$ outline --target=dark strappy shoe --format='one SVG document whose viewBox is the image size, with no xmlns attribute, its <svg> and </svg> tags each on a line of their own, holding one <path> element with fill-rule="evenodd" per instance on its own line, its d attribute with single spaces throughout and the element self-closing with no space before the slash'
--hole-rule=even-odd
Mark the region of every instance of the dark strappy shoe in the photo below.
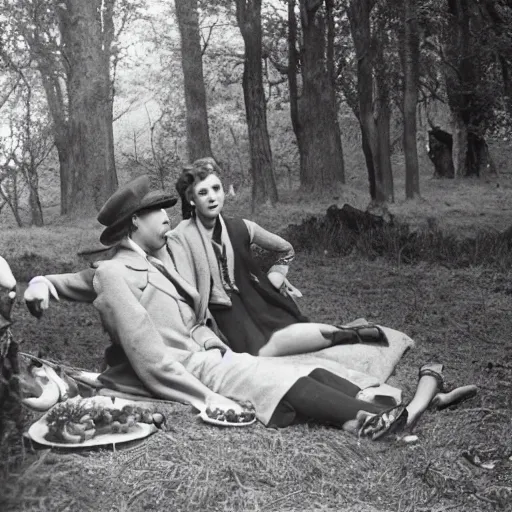
<svg viewBox="0 0 512 512">
<path fill-rule="evenodd" d="M 376 440 L 381 439 L 390 435 L 397 435 L 403 431 L 407 425 L 408 417 L 408 412 L 405 405 L 401 405 L 379 413 L 366 419 L 363 423 L 358 432 L 358 436 L 364 438 L 369 438 L 372 440 Z"/>
<path fill-rule="evenodd" d="M 358 326 L 335 326 L 340 330 L 326 335 L 325 333 L 323 337 L 329 337 L 332 341 L 332 346 L 346 344 L 371 343 L 385 346 L 389 345 L 388 340 L 384 332 L 379 326 L 372 324 L 365 324 Z"/>
</svg>

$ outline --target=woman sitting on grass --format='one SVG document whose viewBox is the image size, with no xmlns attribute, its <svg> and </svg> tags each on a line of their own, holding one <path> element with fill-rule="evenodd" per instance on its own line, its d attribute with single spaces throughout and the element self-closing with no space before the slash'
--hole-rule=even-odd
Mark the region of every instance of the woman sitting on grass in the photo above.
<svg viewBox="0 0 512 512">
<path fill-rule="evenodd" d="M 220 169 L 212 158 L 202 158 L 185 169 L 175 185 L 182 201 L 182 212 L 186 218 L 172 231 L 168 233 L 168 245 L 178 271 L 187 281 L 194 285 L 201 295 L 203 310 L 209 309 L 231 349 L 236 352 L 265 356 L 275 356 L 310 352 L 348 341 L 357 341 L 369 334 L 369 341 L 385 341 L 379 327 L 365 327 L 346 329 L 327 324 L 310 322 L 301 313 L 291 295 L 297 292 L 286 279 L 288 268 L 294 257 L 294 250 L 291 244 L 279 236 L 264 229 L 254 222 L 243 219 L 222 217 L 225 195 L 223 186 L 219 177 Z M 279 252 L 279 257 L 267 274 L 263 273 L 251 254 L 250 244 L 255 244 L 264 249 Z"/>
<path fill-rule="evenodd" d="M 413 425 L 436 394 L 441 380 L 441 365 L 422 368 L 416 395 L 409 404 L 388 410 L 384 405 L 365 402 L 356 398 L 364 382 L 372 379 L 310 354 L 299 363 L 287 357 L 261 357 L 232 352 L 206 324 L 207 317 L 198 317 L 200 297 L 196 290 L 178 274 L 166 252 L 162 252 L 170 222 L 163 208 L 172 206 L 176 200 L 163 193 L 150 191 L 148 177 L 142 177 L 119 189 L 105 204 L 97 219 L 106 227 L 100 239 L 106 245 L 117 245 L 117 251 L 112 260 L 99 263 L 93 278 L 94 304 L 117 352 L 118 360 L 99 377 L 106 385 L 115 389 L 118 381 L 123 387 L 127 382 L 157 397 L 189 403 L 201 411 L 208 406 L 241 412 L 241 407 L 230 398 L 243 402 L 249 401 L 254 405 L 257 418 L 266 426 L 285 427 L 293 422 L 311 420 L 357 432 L 362 436 L 374 439 Z M 75 289 L 75 299 L 89 301 L 92 291 Z M 24 298 L 29 302 L 36 299 L 29 286 Z"/>
</svg>

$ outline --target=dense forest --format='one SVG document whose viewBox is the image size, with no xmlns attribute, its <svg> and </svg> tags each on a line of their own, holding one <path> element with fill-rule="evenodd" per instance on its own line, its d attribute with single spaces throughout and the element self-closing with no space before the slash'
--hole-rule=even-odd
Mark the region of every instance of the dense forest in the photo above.
<svg viewBox="0 0 512 512">
<path fill-rule="evenodd" d="M 321 193 L 346 182 L 345 142 L 356 140 L 364 158 L 361 172 L 367 176 L 369 202 L 382 203 L 394 201 L 393 153 L 404 153 L 406 198 L 420 196 L 419 153 L 427 148 L 436 178 L 482 177 L 497 172 L 487 143 L 494 138 L 506 138 L 512 119 L 512 4 L 507 0 L 174 0 L 1 0 L 0 13 L 3 29 L 0 39 L 0 212 L 12 215 L 18 225 L 44 225 L 44 206 L 58 204 L 62 215 L 93 215 L 122 180 L 147 172 L 162 187 L 169 187 L 183 164 L 203 156 L 215 156 L 234 187 L 251 186 L 253 206 L 278 203 L 280 185 Z"/>
</svg>

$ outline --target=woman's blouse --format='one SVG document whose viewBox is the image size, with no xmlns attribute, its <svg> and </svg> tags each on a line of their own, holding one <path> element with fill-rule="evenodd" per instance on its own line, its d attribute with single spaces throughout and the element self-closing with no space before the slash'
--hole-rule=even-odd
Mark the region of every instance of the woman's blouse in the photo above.
<svg viewBox="0 0 512 512">
<path fill-rule="evenodd" d="M 278 258 L 268 272 L 278 272 L 286 277 L 290 264 L 294 258 L 295 254 L 293 247 L 290 243 L 281 237 L 266 230 L 253 221 L 243 219 L 248 231 L 250 243 L 255 244 L 264 249 L 279 253 Z M 211 241 L 219 266 L 219 271 L 223 288 L 229 295 L 234 291 L 238 291 L 236 284 L 230 277 L 228 269 L 228 264 L 226 256 L 226 249 L 222 241 L 222 228 L 221 223 L 217 221 L 213 228 L 208 228 L 199 222 L 200 230 L 207 235 Z"/>
<path fill-rule="evenodd" d="M 243 219 L 243 220 L 247 227 L 250 239 L 250 243 L 253 243 L 264 249 L 280 253 L 279 254 L 278 258 L 268 272 L 278 272 L 286 276 L 288 272 L 289 266 L 295 257 L 295 253 L 292 245 L 280 236 L 266 230 L 253 221 Z"/>
</svg>

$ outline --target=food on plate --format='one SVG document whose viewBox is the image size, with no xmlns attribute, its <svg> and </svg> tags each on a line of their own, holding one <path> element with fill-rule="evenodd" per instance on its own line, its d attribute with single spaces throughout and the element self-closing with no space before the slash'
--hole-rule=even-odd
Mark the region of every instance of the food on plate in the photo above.
<svg viewBox="0 0 512 512">
<path fill-rule="evenodd" d="M 206 408 L 205 411 L 206 416 L 211 419 L 216 421 L 235 424 L 238 423 L 248 423 L 254 421 L 256 416 L 253 405 L 249 402 L 239 403 L 241 407 L 240 412 L 236 411 L 233 409 L 224 409 L 213 405 Z"/>
<path fill-rule="evenodd" d="M 154 416 L 158 413 L 159 425 L 163 424 L 165 420 L 164 416 L 158 412 L 154 414 L 149 410 L 136 406 L 126 405 L 120 409 L 92 399 L 84 399 L 77 397 L 56 405 L 46 416 L 46 421 L 48 428 L 48 432 L 45 437 L 50 442 L 81 443 L 96 436 L 107 434 L 126 433 L 136 428 L 137 423 L 154 423 Z"/>
</svg>

